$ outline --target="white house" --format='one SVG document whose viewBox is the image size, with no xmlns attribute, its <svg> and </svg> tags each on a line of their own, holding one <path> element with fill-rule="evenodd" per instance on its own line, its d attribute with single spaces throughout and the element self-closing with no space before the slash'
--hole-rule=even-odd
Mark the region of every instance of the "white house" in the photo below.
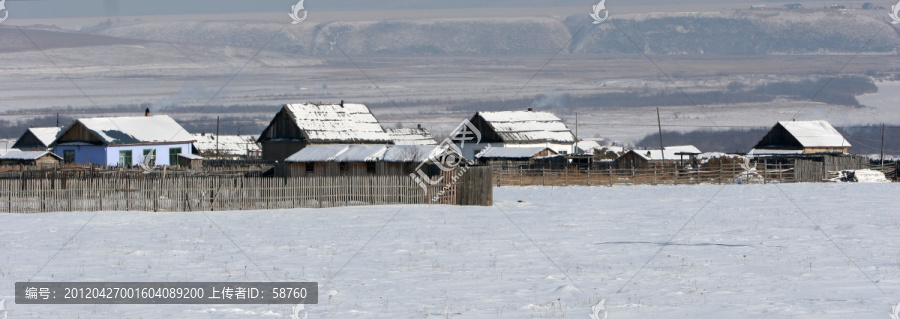
<svg viewBox="0 0 900 319">
<path fill-rule="evenodd" d="M 474 115 L 470 121 L 473 127 L 478 130 L 481 137 L 480 143 L 474 143 L 470 142 L 462 143 L 460 148 L 467 159 L 473 160 L 476 154 L 489 146 L 496 147 L 547 148 L 558 154 L 568 154 L 573 153 L 576 140 L 574 135 L 560 118 L 550 112 L 536 112 L 531 109 L 527 111 L 479 112 Z M 468 136 L 476 135 L 471 128 L 466 127 L 462 134 Z M 457 141 L 462 136 L 457 136 Z"/>
<path fill-rule="evenodd" d="M 58 138 L 52 144 L 53 152 L 62 157 L 64 163 L 89 164 L 130 167 L 145 161 L 145 156 L 152 156 L 148 164 L 163 165 L 177 164 L 179 154 L 191 152 L 191 145 L 195 140 L 184 128 L 168 116 L 152 116 L 137 117 L 119 117 L 79 119 L 64 129 Z"/>
</svg>

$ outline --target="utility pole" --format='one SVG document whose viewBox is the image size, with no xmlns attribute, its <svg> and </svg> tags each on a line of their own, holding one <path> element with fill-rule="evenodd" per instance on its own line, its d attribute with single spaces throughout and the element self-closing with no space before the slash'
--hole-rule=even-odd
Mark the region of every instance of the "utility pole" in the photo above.
<svg viewBox="0 0 900 319">
<path fill-rule="evenodd" d="M 665 160 L 663 138 L 661 126 L 661 120 L 659 108 L 657 108 L 658 128 L 659 131 L 660 149 L 663 163 Z"/>
<path fill-rule="evenodd" d="M 221 117 L 217 116 L 216 136 L 216 158 L 219 158 L 220 156 L 219 145 L 220 125 L 220 118 Z"/>
<path fill-rule="evenodd" d="M 578 131 L 578 112 L 575 112 L 575 145 L 572 153 L 574 154 L 575 153 L 579 150 L 578 149 L 577 143 L 580 141 Z"/>
<path fill-rule="evenodd" d="M 882 126 L 881 143 L 881 153 L 880 155 L 881 165 L 882 171 L 884 168 L 884 150 L 885 130 L 885 125 L 883 122 Z"/>
</svg>

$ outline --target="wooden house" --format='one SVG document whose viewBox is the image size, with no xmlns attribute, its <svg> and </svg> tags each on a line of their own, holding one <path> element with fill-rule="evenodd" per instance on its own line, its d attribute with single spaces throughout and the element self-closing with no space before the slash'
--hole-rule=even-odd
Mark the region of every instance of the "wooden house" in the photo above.
<svg viewBox="0 0 900 319">
<path fill-rule="evenodd" d="M 493 148 L 548 148 L 558 154 L 568 154 L 574 152 L 575 137 L 558 116 L 548 112 L 537 112 L 530 109 L 526 111 L 478 112 L 470 120 L 473 127 L 478 130 L 477 134 L 467 127 L 454 139 L 459 140 L 464 136 L 481 135 L 481 143 L 461 143 L 460 147 L 465 157 L 471 160 L 475 158 L 475 155 L 489 146 Z"/>
<path fill-rule="evenodd" d="M 143 162 L 154 165 L 171 165 L 177 162 L 179 154 L 190 153 L 194 138 L 180 125 L 169 116 L 150 116 L 149 111 L 145 117 L 110 117 L 79 119 L 64 129 L 52 145 L 54 153 L 62 158 L 64 163 L 91 164 L 109 166 L 131 167 Z M 144 162 L 147 156 L 152 157 Z"/>
<path fill-rule="evenodd" d="M 48 150 L 53 142 L 59 135 L 62 131 L 62 129 L 58 127 L 33 127 L 26 130 L 18 140 L 14 144 L 11 148 L 27 151 L 44 151 Z"/>
<path fill-rule="evenodd" d="M 393 144 L 400 145 L 438 145 L 437 141 L 432 136 L 429 132 L 420 125 L 415 128 L 410 128 L 388 129 L 386 131 L 393 141 Z"/>
<path fill-rule="evenodd" d="M 286 175 L 295 177 L 300 176 L 354 176 L 381 175 L 402 176 L 406 177 L 416 169 L 421 162 L 442 151 L 437 145 L 384 145 L 362 144 L 334 144 L 332 145 L 310 145 L 285 159 L 286 168 Z"/>
<path fill-rule="evenodd" d="M 747 155 L 754 156 L 764 156 L 802 154 L 849 154 L 851 145 L 828 121 L 784 121 L 776 124 L 753 148 Z"/>
<path fill-rule="evenodd" d="M 12 150 L 0 156 L 0 165 L 20 165 L 27 166 L 50 167 L 58 167 L 62 159 L 60 156 L 48 151 L 30 151 Z"/>
<path fill-rule="evenodd" d="M 193 134 L 193 138 L 196 140 L 193 144 L 194 153 L 199 154 L 207 158 L 234 159 L 247 159 L 257 157 L 261 150 L 258 143 L 256 141 L 258 137 L 249 135 L 219 135 L 202 133 L 200 134 Z"/>
<path fill-rule="evenodd" d="M 376 119 L 367 106 L 360 104 L 344 103 L 338 104 L 287 104 L 279 111 L 257 140 L 262 148 L 262 159 L 268 160 L 282 161 L 301 150 L 308 145 L 353 144 L 392 144 L 393 141 Z"/>
<path fill-rule="evenodd" d="M 641 168 L 656 165 L 669 165 L 676 164 L 681 165 L 690 164 L 694 162 L 697 156 L 701 154 L 700 150 L 690 144 L 683 146 L 672 146 L 666 147 L 662 150 L 655 149 L 647 150 L 631 150 L 623 154 L 616 159 L 616 163 L 619 168 Z"/>
</svg>

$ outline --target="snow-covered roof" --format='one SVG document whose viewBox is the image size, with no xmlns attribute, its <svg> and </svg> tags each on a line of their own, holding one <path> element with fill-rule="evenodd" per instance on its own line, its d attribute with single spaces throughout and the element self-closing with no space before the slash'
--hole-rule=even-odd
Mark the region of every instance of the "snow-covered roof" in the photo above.
<svg viewBox="0 0 900 319">
<path fill-rule="evenodd" d="M 643 150 L 633 150 L 630 151 L 649 161 L 672 160 L 678 160 L 684 158 L 689 154 L 701 154 L 700 150 L 693 146 L 689 145 L 683 146 L 668 146 L 662 151 L 657 149 Z"/>
<path fill-rule="evenodd" d="M 46 146 L 51 145 L 63 130 L 59 127 L 33 127 L 28 129 L 32 134 Z"/>
<path fill-rule="evenodd" d="M 776 149 L 759 149 L 755 148 L 746 154 L 749 156 L 753 156 L 776 155 L 784 155 L 799 154 L 803 154 L 803 150 Z"/>
<path fill-rule="evenodd" d="M 105 144 L 128 144 L 151 143 L 191 142 L 195 139 L 179 124 L 173 119 L 165 114 L 155 116 L 125 117 L 109 117 L 78 119 L 75 123 L 80 123 Z M 64 135 L 76 125 L 73 124 L 66 128 L 60 136 Z"/>
<path fill-rule="evenodd" d="M 198 155 L 187 153 L 182 153 L 177 156 L 185 158 L 192 160 L 202 160 L 205 158 L 203 157 Z"/>
<path fill-rule="evenodd" d="M 396 145 L 437 145 L 436 141 L 428 131 L 423 128 L 402 128 L 398 129 L 387 129 L 386 131 Z"/>
<path fill-rule="evenodd" d="M 783 121 L 777 123 L 783 127 L 794 137 L 798 140 L 803 147 L 851 147 L 850 143 L 827 121 Z"/>
<path fill-rule="evenodd" d="M 193 144 L 199 153 L 208 152 L 216 152 L 218 143 L 218 151 L 223 154 L 242 155 L 247 155 L 248 152 L 255 152 L 261 150 L 256 141 L 257 136 L 243 135 L 219 135 L 217 140 L 215 134 L 192 134 L 194 140 L 196 140 Z"/>
<path fill-rule="evenodd" d="M 338 104 L 308 104 L 286 104 L 286 108 L 299 128 L 303 130 L 306 138 L 311 142 L 356 142 L 389 143 L 393 140 L 384 130 L 366 105 L 350 103 Z"/>
<path fill-rule="evenodd" d="M 601 148 L 600 144 L 596 141 L 590 140 L 583 140 L 585 141 L 580 141 L 576 143 L 576 153 L 592 153 L 594 149 L 601 149 Z"/>
<path fill-rule="evenodd" d="M 336 144 L 334 145 L 311 145 L 304 148 L 287 158 L 284 162 L 372 162 L 376 161 L 391 162 L 413 162 L 425 160 L 441 150 L 437 145 L 382 145 L 360 144 Z"/>
<path fill-rule="evenodd" d="M 1 156 L 0 155 L 0 160 L 36 160 L 46 155 L 52 156 L 58 159 L 62 159 L 57 155 L 48 151 L 27 151 L 11 150 Z"/>
<path fill-rule="evenodd" d="M 531 158 L 543 151 L 549 149 L 546 147 L 490 147 L 477 154 L 476 158 Z"/>
<path fill-rule="evenodd" d="M 479 112 L 477 115 L 482 117 L 493 129 L 504 142 L 548 142 L 571 143 L 575 143 L 575 137 L 558 116 L 548 112 L 520 111 L 503 111 L 501 112 Z"/>
</svg>

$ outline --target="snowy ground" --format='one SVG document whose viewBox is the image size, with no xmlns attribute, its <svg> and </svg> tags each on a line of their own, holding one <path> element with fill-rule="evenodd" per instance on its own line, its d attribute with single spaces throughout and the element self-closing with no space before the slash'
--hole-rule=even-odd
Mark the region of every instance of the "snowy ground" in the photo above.
<svg viewBox="0 0 900 319">
<path fill-rule="evenodd" d="M 591 306 L 606 297 L 610 318 L 889 318 L 890 307 L 900 301 L 900 216 L 895 212 L 898 184 L 795 184 L 779 185 L 592 187 L 504 187 L 495 189 L 496 207 L 394 206 L 268 211 L 190 213 L 102 212 L 0 215 L 0 295 L 11 318 L 290 318 L 291 306 L 119 305 L 17 305 L 12 302 L 14 281 L 315 281 L 320 283 L 320 304 L 307 306 L 311 318 L 589 318 Z"/>
</svg>

